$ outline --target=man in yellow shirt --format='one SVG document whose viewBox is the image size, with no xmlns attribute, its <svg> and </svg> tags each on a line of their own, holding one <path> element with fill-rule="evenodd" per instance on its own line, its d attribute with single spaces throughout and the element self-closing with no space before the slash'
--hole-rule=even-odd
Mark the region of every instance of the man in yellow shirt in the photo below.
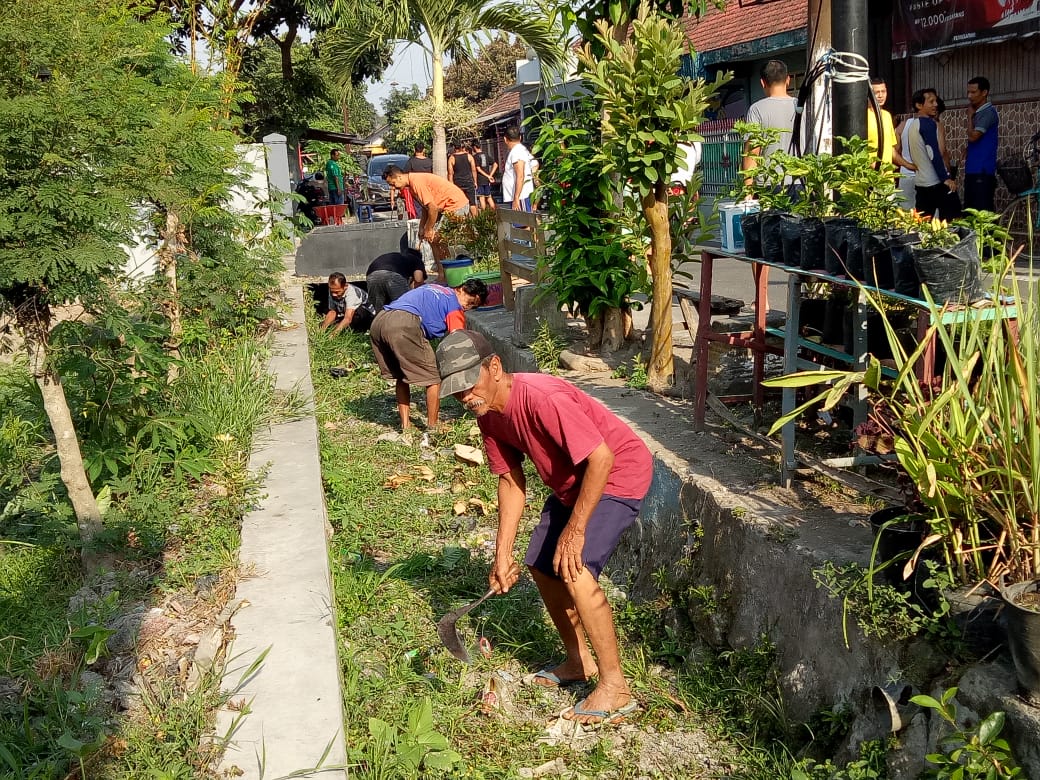
<svg viewBox="0 0 1040 780">
<path fill-rule="evenodd" d="M 881 159 L 890 166 L 898 152 L 895 148 L 897 141 L 891 113 L 883 108 L 887 100 L 887 86 L 884 80 L 874 76 L 871 80 L 871 87 L 881 111 L 880 110 L 883 138 Z M 877 119 L 872 110 L 868 105 L 867 116 L 867 140 L 870 148 L 876 152 L 878 148 L 878 130 Z M 895 162 L 902 164 L 898 158 Z"/>
</svg>

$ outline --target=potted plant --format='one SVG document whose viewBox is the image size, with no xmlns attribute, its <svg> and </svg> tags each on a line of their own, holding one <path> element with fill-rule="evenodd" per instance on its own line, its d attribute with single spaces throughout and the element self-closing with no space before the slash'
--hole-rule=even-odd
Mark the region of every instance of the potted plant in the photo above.
<svg viewBox="0 0 1040 780">
<path fill-rule="evenodd" d="M 853 386 L 863 385 L 877 404 L 883 402 L 898 463 L 916 489 L 927 515 L 928 533 L 906 565 L 912 569 L 923 551 L 937 548 L 942 565 L 956 583 L 976 583 L 983 579 L 1003 586 L 1003 594 L 1009 605 L 1010 644 L 1021 684 L 1033 696 L 1040 696 L 1040 606 L 1037 594 L 1040 577 L 1040 428 L 1037 424 L 1040 400 L 1040 300 L 1034 286 L 1025 297 L 1017 290 L 1015 309 L 996 307 L 982 313 L 973 309 L 953 317 L 924 291 L 933 322 L 924 339 L 911 349 L 905 348 L 887 317 L 880 297 L 864 287 L 865 299 L 881 315 L 896 374 L 893 379 L 883 378 L 880 361 L 871 356 L 865 370 L 805 372 L 767 381 L 769 386 L 796 387 L 828 382 L 832 386 L 777 421 L 772 432 L 816 405 L 833 408 Z M 931 384 L 919 381 L 914 371 L 931 338 L 937 341 L 946 355 L 942 370 Z M 1005 257 L 1004 273 L 994 277 L 994 292 L 999 294 L 1005 284 L 1014 288 L 1013 264 Z"/>
<path fill-rule="evenodd" d="M 740 219 L 745 241 L 745 253 L 750 257 L 761 257 L 772 262 L 783 262 L 783 253 L 780 235 L 781 215 L 790 212 L 793 200 L 785 185 L 787 174 L 781 162 L 783 158 L 790 156 L 778 151 L 767 157 L 760 154 L 750 156 L 753 165 L 740 176 L 731 196 L 739 201 L 751 199 L 759 203 L 759 211 L 746 214 Z M 734 131 L 744 137 L 749 147 L 760 151 L 779 140 L 780 130 L 775 128 L 765 128 L 755 123 L 735 122 Z"/>
<path fill-rule="evenodd" d="M 827 230 L 826 222 L 838 216 L 836 206 L 831 196 L 834 174 L 838 157 L 824 154 L 808 154 L 801 157 L 786 156 L 785 166 L 790 176 L 801 184 L 802 196 L 795 205 L 794 210 L 802 217 L 800 227 L 801 239 L 800 266 L 806 270 L 828 270 Z"/>
<path fill-rule="evenodd" d="M 859 239 L 862 255 L 850 263 L 849 270 L 852 277 L 879 288 L 890 289 L 893 283 L 889 250 L 898 207 L 894 168 L 878 163 L 876 155 L 861 138 L 843 139 L 844 152 L 834 174 L 835 187 L 840 211 L 859 222 Z"/>
<path fill-rule="evenodd" d="M 912 249 L 913 261 L 921 282 L 926 285 L 932 298 L 939 303 L 971 303 L 982 297 L 981 274 L 981 265 L 975 234 L 968 230 L 956 227 L 941 219 L 931 219 L 921 223 L 919 230 L 920 241 Z"/>
</svg>

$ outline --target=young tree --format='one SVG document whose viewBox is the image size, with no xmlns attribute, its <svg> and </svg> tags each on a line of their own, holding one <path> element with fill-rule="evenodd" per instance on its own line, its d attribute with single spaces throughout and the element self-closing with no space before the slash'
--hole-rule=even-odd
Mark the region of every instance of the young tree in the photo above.
<svg viewBox="0 0 1040 780">
<path fill-rule="evenodd" d="M 295 145 L 308 126 L 338 131 L 341 126 L 341 112 L 331 77 L 309 44 L 296 42 L 291 51 L 293 66 L 291 80 L 284 77 L 282 54 L 272 41 L 261 41 L 250 46 L 246 51 L 241 76 L 241 85 L 251 98 L 242 102 L 240 112 L 243 122 L 243 132 L 257 142 L 272 132 L 285 134 L 290 145 Z M 352 110 L 352 117 L 357 118 Z"/>
<path fill-rule="evenodd" d="M 25 345 L 29 368 L 40 389 L 57 447 L 61 473 L 86 548 L 102 527 L 99 509 L 83 466 L 80 444 L 62 383 L 49 352 L 54 307 L 78 301 L 88 312 L 109 299 L 113 281 L 121 274 L 127 260 L 125 248 L 140 225 L 142 203 L 154 204 L 158 210 L 144 209 L 145 218 L 154 214 L 164 241 L 162 253 L 175 258 L 183 236 L 180 214 L 190 217 L 223 181 L 231 135 L 213 139 L 212 116 L 222 106 L 217 88 L 207 89 L 169 52 L 168 27 L 160 22 L 140 22 L 120 0 L 88 0 L 71 6 L 59 0 L 19 0 L 0 14 L 0 144 L 4 151 L 0 174 L 0 306 L 13 317 Z"/>
<path fill-rule="evenodd" d="M 475 56 L 463 56 L 451 63 L 445 71 L 445 100 L 463 99 L 473 106 L 479 106 L 498 97 L 502 90 L 514 84 L 516 76 L 516 61 L 526 57 L 526 47 L 518 40 L 510 42 L 507 36 L 501 34 L 478 50 Z"/>
<path fill-rule="evenodd" d="M 695 129 L 703 120 L 711 99 L 730 76 L 720 73 L 712 84 L 701 79 L 685 80 L 679 74 L 686 39 L 681 24 L 662 18 L 644 2 L 632 24 L 632 33 L 629 42 L 618 42 L 613 27 L 602 21 L 597 24 L 596 44 L 604 48 L 605 56 L 597 57 L 588 43 L 578 56 L 588 72 L 584 75 L 604 109 L 602 147 L 597 159 L 602 163 L 604 175 L 616 173 L 638 195 L 651 238 L 652 320 L 653 340 L 648 375 L 651 388 L 660 391 L 673 383 L 671 234 L 669 229 L 668 186 L 684 155 L 678 144 L 701 140 Z"/>
<path fill-rule="evenodd" d="M 349 79 L 356 61 L 374 48 L 390 42 L 404 42 L 420 46 L 430 55 L 434 109 L 433 150 L 434 171 L 443 176 L 447 173 L 446 138 L 444 120 L 444 76 L 445 58 L 465 51 L 467 40 L 476 33 L 496 30 L 516 35 L 536 52 L 544 66 L 556 69 L 564 60 L 563 39 L 566 31 L 515 0 L 493 3 L 489 0 L 376 0 L 373 7 L 330 33 L 327 54 L 331 69 L 343 80 Z M 341 18 L 346 18 L 346 8 L 356 6 L 355 0 L 334 0 L 334 10 L 344 9 Z"/>
</svg>

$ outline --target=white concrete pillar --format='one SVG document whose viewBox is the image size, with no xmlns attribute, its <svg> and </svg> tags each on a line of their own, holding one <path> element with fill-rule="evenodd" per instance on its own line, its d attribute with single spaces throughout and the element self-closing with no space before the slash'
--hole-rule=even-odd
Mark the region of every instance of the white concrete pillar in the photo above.
<svg viewBox="0 0 1040 780">
<path fill-rule="evenodd" d="M 286 136 L 276 133 L 272 133 L 263 138 L 265 150 L 268 186 L 271 199 L 280 203 L 280 208 L 274 207 L 273 212 L 274 218 L 291 217 L 293 212 L 292 204 L 288 196 L 292 192 Z"/>
</svg>

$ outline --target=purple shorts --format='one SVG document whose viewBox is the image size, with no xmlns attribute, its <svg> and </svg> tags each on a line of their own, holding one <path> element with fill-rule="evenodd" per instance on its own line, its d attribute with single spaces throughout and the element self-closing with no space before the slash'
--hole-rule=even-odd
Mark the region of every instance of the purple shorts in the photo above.
<svg viewBox="0 0 1040 780">
<path fill-rule="evenodd" d="M 595 578 L 599 577 L 605 564 L 615 549 L 624 531 L 635 521 L 641 506 L 642 500 L 603 495 L 591 515 L 586 530 L 582 561 Z M 553 560 L 559 538 L 574 509 L 565 505 L 554 495 L 548 498 L 542 510 L 540 523 L 533 531 L 524 562 L 544 574 L 559 579 L 553 568 Z"/>
</svg>

